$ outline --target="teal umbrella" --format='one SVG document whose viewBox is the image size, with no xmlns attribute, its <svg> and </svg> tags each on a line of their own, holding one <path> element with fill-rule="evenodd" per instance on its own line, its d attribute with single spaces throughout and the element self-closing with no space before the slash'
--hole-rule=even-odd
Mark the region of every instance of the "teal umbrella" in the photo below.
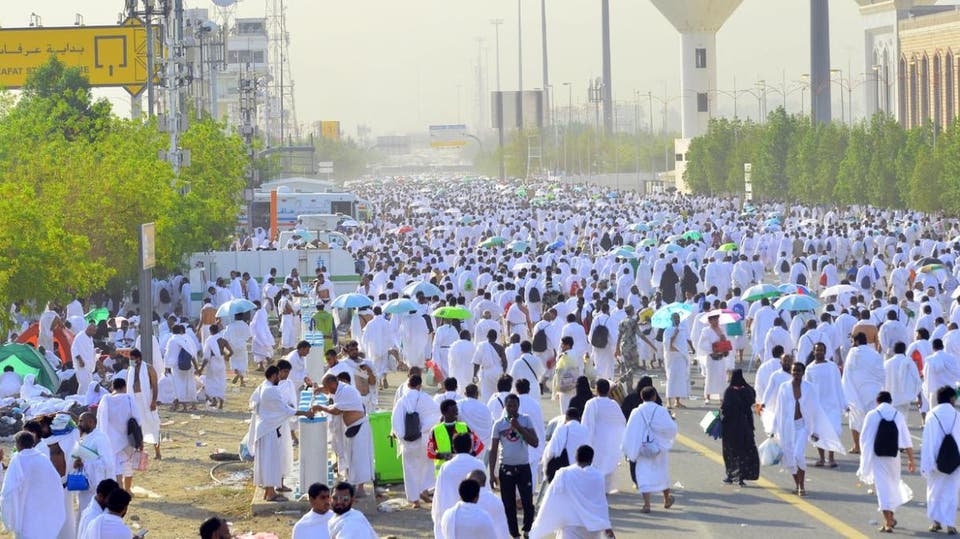
<svg viewBox="0 0 960 539">
<path fill-rule="evenodd" d="M 680 319 L 682 320 L 688 317 L 692 314 L 693 307 L 684 303 L 674 302 L 661 308 L 654 313 L 651 319 L 651 323 L 652 327 L 660 329 L 668 328 L 672 326 L 672 315 L 676 313 L 680 315 Z"/>
<path fill-rule="evenodd" d="M 633 250 L 623 246 L 611 250 L 607 254 L 611 256 L 622 258 L 630 258 L 628 259 L 636 258 L 636 254 Z"/>
<path fill-rule="evenodd" d="M 763 298 L 772 298 L 779 297 L 782 293 L 776 286 L 764 283 L 749 287 L 743 293 L 742 300 L 750 302 L 757 301 Z"/>
</svg>

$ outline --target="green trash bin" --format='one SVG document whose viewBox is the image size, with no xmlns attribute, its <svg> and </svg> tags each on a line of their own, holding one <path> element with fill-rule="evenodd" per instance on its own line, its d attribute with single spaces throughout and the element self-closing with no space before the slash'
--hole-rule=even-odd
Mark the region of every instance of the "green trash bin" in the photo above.
<svg viewBox="0 0 960 539">
<path fill-rule="evenodd" d="M 369 413 L 369 420 L 373 439 L 375 471 L 375 484 L 395 484 L 403 482 L 403 474 L 402 459 L 398 454 L 397 441 L 391 437 L 391 429 L 392 411 Z"/>
</svg>

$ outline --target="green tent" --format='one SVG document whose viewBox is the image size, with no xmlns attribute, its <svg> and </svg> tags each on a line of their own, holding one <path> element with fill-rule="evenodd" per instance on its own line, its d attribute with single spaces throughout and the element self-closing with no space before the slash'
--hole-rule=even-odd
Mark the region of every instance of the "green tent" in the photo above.
<svg viewBox="0 0 960 539">
<path fill-rule="evenodd" d="M 0 373 L 8 366 L 12 366 L 14 371 L 22 377 L 32 373 L 35 377 L 35 382 L 47 388 L 52 392 L 56 392 L 60 385 L 59 377 L 47 360 L 40 355 L 31 345 L 15 343 L 0 346 Z"/>
</svg>

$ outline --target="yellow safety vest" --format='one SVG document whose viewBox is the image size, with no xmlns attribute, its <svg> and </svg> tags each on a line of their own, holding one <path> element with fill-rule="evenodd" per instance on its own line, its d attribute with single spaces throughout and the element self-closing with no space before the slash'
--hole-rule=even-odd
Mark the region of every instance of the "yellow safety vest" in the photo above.
<svg viewBox="0 0 960 539">
<path fill-rule="evenodd" d="M 445 423 L 440 423 L 433 428 L 433 434 L 436 445 L 436 453 L 452 453 L 452 442 Z M 468 433 L 469 429 L 466 423 L 457 421 L 454 425 L 455 431 L 458 434 Z M 439 458 L 435 460 L 435 465 L 438 472 L 442 464 L 447 461 Z"/>
</svg>

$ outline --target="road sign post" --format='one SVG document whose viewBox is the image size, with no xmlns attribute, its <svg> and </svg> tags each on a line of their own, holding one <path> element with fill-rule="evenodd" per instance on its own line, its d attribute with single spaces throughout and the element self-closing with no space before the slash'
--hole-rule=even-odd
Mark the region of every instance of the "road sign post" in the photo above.
<svg viewBox="0 0 960 539">
<path fill-rule="evenodd" d="M 139 291 L 141 350 L 143 361 L 153 366 L 153 322 L 152 287 L 152 270 L 155 265 L 155 231 L 154 222 L 142 224 L 140 228 L 140 284 Z"/>
</svg>

